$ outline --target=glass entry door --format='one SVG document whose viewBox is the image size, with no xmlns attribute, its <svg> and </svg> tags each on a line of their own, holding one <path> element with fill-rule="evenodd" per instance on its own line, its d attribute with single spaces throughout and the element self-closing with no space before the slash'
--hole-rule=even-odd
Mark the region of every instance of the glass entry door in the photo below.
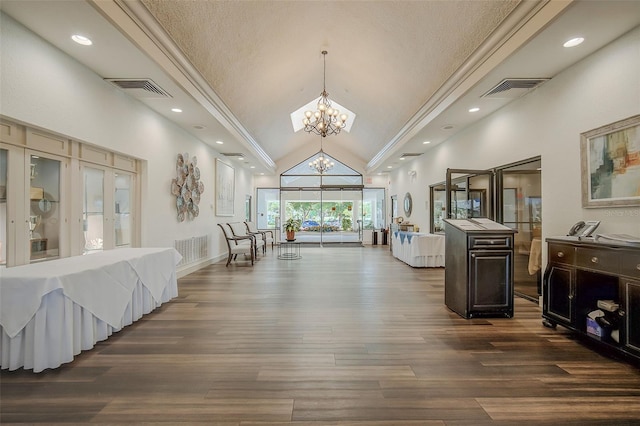
<svg viewBox="0 0 640 426">
<path fill-rule="evenodd" d="M 298 220 L 301 225 L 300 230 L 296 232 L 296 241 L 307 243 L 329 244 L 334 243 L 362 243 L 362 189 L 355 190 L 346 188 L 314 189 L 307 189 L 289 190 L 281 188 L 281 215 L 283 223 L 292 217 Z M 281 240 L 285 239 L 284 229 L 281 229 L 280 236 Z"/>
</svg>

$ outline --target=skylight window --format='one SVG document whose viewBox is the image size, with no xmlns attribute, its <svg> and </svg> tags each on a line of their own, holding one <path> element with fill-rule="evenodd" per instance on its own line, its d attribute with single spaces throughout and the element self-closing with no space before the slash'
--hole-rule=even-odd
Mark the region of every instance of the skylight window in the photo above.
<svg viewBox="0 0 640 426">
<path fill-rule="evenodd" d="M 302 106 L 302 107 L 290 114 L 294 133 L 304 128 L 303 120 L 305 111 L 315 111 L 320 97 L 319 97 Z M 346 124 L 342 131 L 350 132 L 351 128 L 356 117 L 356 114 L 345 107 L 332 100 L 331 103 L 333 108 L 339 110 L 341 114 L 346 113 L 348 117 L 346 121 Z"/>
</svg>

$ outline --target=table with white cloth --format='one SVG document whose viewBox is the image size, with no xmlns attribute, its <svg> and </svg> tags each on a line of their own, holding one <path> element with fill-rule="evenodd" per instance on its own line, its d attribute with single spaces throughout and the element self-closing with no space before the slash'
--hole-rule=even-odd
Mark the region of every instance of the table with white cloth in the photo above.
<svg viewBox="0 0 640 426">
<path fill-rule="evenodd" d="M 413 267 L 445 267 L 445 236 L 438 234 L 422 233 L 398 231 L 393 231 L 393 237 L 392 252 L 393 256 Z"/>
<path fill-rule="evenodd" d="M 178 295 L 176 271 L 176 265 L 182 257 L 174 248 L 124 248 L 3 269 L 0 273 L 0 368 L 12 370 L 23 368 L 39 372 L 69 362 L 82 351 L 92 349 L 96 343 L 105 339 Z"/>
</svg>

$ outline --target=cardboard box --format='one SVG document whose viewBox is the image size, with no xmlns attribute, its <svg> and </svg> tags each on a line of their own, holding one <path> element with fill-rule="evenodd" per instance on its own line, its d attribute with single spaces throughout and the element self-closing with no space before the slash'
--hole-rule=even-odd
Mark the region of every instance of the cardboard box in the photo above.
<svg viewBox="0 0 640 426">
<path fill-rule="evenodd" d="M 598 340 L 603 341 L 609 341 L 610 332 L 611 330 L 602 327 L 594 320 L 587 316 L 586 321 L 586 330 L 588 335 Z"/>
</svg>

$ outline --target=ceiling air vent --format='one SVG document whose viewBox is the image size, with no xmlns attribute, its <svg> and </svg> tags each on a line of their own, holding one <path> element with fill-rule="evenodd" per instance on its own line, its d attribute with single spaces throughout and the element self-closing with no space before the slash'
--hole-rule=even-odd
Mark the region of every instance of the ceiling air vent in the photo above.
<svg viewBox="0 0 640 426">
<path fill-rule="evenodd" d="M 510 78 L 504 80 L 480 97 L 485 98 L 491 98 L 514 99 L 522 96 L 550 79 L 551 78 Z"/>
<path fill-rule="evenodd" d="M 153 98 L 171 98 L 172 96 L 150 79 L 104 79 L 125 91 L 133 97 L 146 99 Z"/>
<path fill-rule="evenodd" d="M 244 157 L 244 154 L 240 153 L 224 153 L 222 154 L 228 157 Z"/>
<path fill-rule="evenodd" d="M 404 153 L 399 156 L 401 157 L 416 157 L 422 155 L 421 153 Z"/>
</svg>

